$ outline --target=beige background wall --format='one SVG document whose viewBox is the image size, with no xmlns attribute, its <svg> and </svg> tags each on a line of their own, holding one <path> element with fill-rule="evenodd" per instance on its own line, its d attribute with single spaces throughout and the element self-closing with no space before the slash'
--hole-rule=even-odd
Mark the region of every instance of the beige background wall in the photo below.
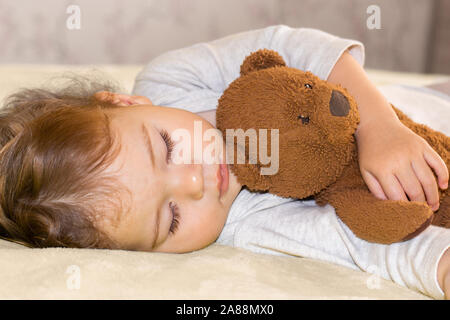
<svg viewBox="0 0 450 320">
<path fill-rule="evenodd" d="M 366 45 L 366 67 L 402 71 L 444 73 L 450 74 L 450 0 L 229 0 L 39 0 L 0 0 L 0 63 L 77 64 L 143 64 L 162 52 L 203 41 L 208 41 L 234 33 L 276 24 L 286 24 L 293 27 L 314 27 L 344 37 L 358 39 Z M 370 4 L 377 4 L 381 10 L 381 29 L 370 30 L 366 24 L 369 14 L 365 12 Z M 81 29 L 69 30 L 65 25 L 70 14 L 66 13 L 68 5 L 79 5 L 81 12 Z"/>
</svg>

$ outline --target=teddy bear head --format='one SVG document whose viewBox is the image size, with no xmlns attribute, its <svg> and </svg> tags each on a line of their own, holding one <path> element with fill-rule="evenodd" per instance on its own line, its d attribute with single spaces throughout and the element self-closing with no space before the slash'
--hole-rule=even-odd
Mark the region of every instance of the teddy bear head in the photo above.
<svg viewBox="0 0 450 320">
<path fill-rule="evenodd" d="M 246 57 L 241 67 L 240 76 L 232 82 L 219 99 L 216 115 L 217 128 L 221 131 L 226 142 L 226 156 L 227 162 L 240 183 L 247 186 L 251 191 L 266 191 L 285 197 L 304 198 L 315 194 L 334 182 L 341 174 L 344 168 L 355 155 L 356 146 L 354 136 L 359 120 L 356 102 L 343 87 L 327 82 L 308 72 L 286 66 L 285 61 L 276 51 L 261 49 Z"/>
</svg>

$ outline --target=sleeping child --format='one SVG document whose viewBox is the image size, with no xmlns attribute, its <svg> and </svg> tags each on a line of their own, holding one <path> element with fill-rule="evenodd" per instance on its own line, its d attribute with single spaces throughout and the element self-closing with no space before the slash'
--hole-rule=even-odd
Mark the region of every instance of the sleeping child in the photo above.
<svg viewBox="0 0 450 320">
<path fill-rule="evenodd" d="M 435 212 L 439 207 L 438 188 L 448 188 L 448 170 L 441 158 L 423 139 L 401 124 L 386 99 L 368 78 L 363 69 L 364 47 L 360 42 L 337 37 L 318 30 L 278 25 L 232 35 L 218 40 L 168 52 L 151 61 L 137 76 L 132 94 L 124 94 L 111 82 L 75 77 L 58 89 L 23 89 L 6 98 L 0 118 L 0 235 L 32 247 L 54 247 L 103 248 L 157 252 L 181 253 L 199 250 L 213 243 L 239 247 L 261 253 L 314 258 L 373 273 L 435 298 L 450 297 L 450 230 L 431 226 L 411 240 L 389 245 L 370 243 L 356 237 L 339 219 L 331 206 L 318 207 L 314 201 L 279 197 L 268 193 L 251 192 L 240 184 L 225 162 L 223 153 L 218 162 L 208 163 L 196 161 L 181 163 L 174 161 L 177 144 L 174 133 L 181 129 L 193 138 L 215 128 L 215 111 L 218 100 L 229 84 L 239 76 L 240 63 L 252 52 L 265 47 L 279 52 L 289 66 L 314 73 L 320 78 L 346 87 L 358 104 L 361 120 L 356 133 L 360 171 L 373 196 L 383 199 L 426 202 Z M 209 147 L 201 144 L 201 151 Z"/>
</svg>

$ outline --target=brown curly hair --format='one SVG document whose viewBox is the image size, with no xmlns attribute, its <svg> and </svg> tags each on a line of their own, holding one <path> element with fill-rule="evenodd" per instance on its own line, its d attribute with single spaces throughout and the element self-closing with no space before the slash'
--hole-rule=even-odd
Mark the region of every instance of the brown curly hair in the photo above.
<svg viewBox="0 0 450 320">
<path fill-rule="evenodd" d="M 120 149 L 120 145 L 110 129 L 112 115 L 107 109 L 118 108 L 113 104 L 95 99 L 94 94 L 99 91 L 119 92 L 121 88 L 111 80 L 99 80 L 92 76 L 84 76 L 80 74 L 67 73 L 51 80 L 64 81 L 52 89 L 46 88 L 21 89 L 6 98 L 0 111 L 0 236 L 31 247 L 116 248 L 116 244 L 102 230 L 101 225 L 107 218 L 114 223 L 124 211 L 124 196 L 130 193 L 112 174 L 107 174 L 103 171 L 116 157 Z"/>
</svg>

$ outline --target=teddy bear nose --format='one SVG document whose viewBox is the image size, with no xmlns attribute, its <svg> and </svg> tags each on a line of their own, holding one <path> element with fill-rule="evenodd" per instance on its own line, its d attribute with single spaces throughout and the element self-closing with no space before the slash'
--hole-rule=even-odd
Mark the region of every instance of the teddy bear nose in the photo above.
<svg viewBox="0 0 450 320">
<path fill-rule="evenodd" d="M 348 115 L 350 107 L 349 104 L 348 99 L 340 92 L 336 90 L 333 90 L 329 104 L 330 111 L 333 116 L 344 116 Z"/>
</svg>

